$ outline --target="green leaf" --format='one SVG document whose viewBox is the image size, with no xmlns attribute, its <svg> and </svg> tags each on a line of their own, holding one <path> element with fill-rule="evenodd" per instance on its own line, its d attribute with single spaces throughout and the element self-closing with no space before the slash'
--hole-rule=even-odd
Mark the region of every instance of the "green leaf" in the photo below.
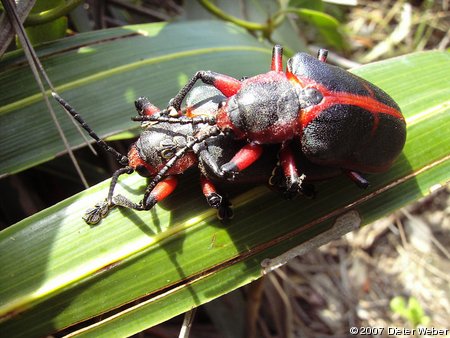
<svg viewBox="0 0 450 338">
<path fill-rule="evenodd" d="M 324 5 L 322 0 L 290 0 L 288 6 L 289 7 L 304 8 L 323 12 L 324 8 Z"/>
<path fill-rule="evenodd" d="M 418 300 L 414 297 L 408 297 L 408 305 L 403 297 L 398 296 L 391 299 L 390 303 L 390 307 L 392 311 L 407 320 L 412 327 L 416 328 L 420 325 L 425 326 L 429 323 L 430 319 L 425 313 L 421 305 Z"/>
<path fill-rule="evenodd" d="M 298 14 L 299 18 L 315 26 L 319 31 L 322 36 L 329 45 L 340 49 L 344 49 L 344 43 L 343 36 L 340 32 L 340 26 L 338 21 L 333 17 L 323 12 L 306 8 L 299 8 L 297 9 L 293 9 L 288 11 Z"/>
<path fill-rule="evenodd" d="M 264 273 L 261 262 L 271 258 L 273 266 L 284 261 L 275 257 L 303 243 L 300 251 L 325 242 L 350 230 L 355 225 L 368 223 L 428 193 L 431 188 L 450 179 L 450 136 L 449 79 L 441 76 L 450 68 L 450 55 L 439 51 L 409 55 L 357 68 L 355 72 L 378 85 L 392 95 L 402 108 L 408 124 L 408 138 L 404 151 L 389 173 L 370 176 L 371 188 L 362 192 L 342 177 L 318 185 L 319 196 L 313 200 L 299 199 L 287 202 L 262 187 L 239 191 L 234 197 L 235 217 L 228 227 L 220 224 L 201 196 L 197 173 L 183 175 L 177 192 L 164 203 L 147 212 L 116 209 L 98 226 L 90 227 L 81 220 L 84 211 L 106 196 L 109 182 L 104 182 L 24 220 L 0 233 L 0 332 L 7 337 L 43 336 L 66 328 L 65 333 L 95 337 L 127 336 L 179 314 L 259 278 Z M 215 46 L 211 55 L 201 48 L 188 50 L 181 39 L 175 47 L 158 50 L 165 63 L 159 65 L 162 74 L 184 55 L 202 58 L 197 70 L 212 60 L 223 67 L 233 64 L 233 75 L 252 75 L 265 70 L 247 70 L 268 67 L 256 66 L 263 59 L 269 65 L 270 49 L 262 48 L 250 39 L 239 48 L 240 30 L 229 29 L 236 35 L 227 42 L 234 48 Z M 159 85 L 152 88 L 151 99 L 161 106 L 177 91 L 177 76 L 171 77 L 172 87 L 164 76 L 157 77 L 158 67 L 153 67 L 151 80 Z M 67 87 L 62 87 L 76 107 L 95 91 L 90 86 L 89 70 L 82 74 Z M 116 65 L 110 65 L 127 87 L 137 78 L 148 77 L 147 68 L 138 67 L 143 61 L 130 53 L 124 70 Z M 126 194 L 136 201 L 141 198 L 146 181 L 134 173 L 120 181 L 118 193 Z M 91 109 L 113 108 L 120 91 L 116 89 L 109 97 L 110 102 L 91 102 Z M 183 58 L 177 73 L 183 75 L 187 62 Z M 111 82 L 100 82 L 109 93 Z M 26 102 L 33 101 L 29 94 L 21 98 Z M 252 59 L 245 67 L 238 69 L 248 58 Z M 137 41 L 151 43 L 151 37 Z M 160 30 L 174 29 L 161 24 Z M 65 65 L 70 74 L 70 58 Z M 186 32 L 192 25 L 181 25 Z M 89 88 L 82 91 L 84 80 Z M 82 59 L 87 68 L 93 66 Z M 99 128 L 109 121 L 100 121 Z M 103 72 L 110 73 L 105 64 Z M 133 99 L 141 93 L 132 93 Z M 47 50 L 47 60 L 52 54 Z"/>
</svg>

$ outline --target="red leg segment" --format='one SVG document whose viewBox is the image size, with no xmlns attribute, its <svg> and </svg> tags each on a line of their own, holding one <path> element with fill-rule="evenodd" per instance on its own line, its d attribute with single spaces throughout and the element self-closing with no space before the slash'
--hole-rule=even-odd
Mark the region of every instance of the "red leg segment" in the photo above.
<svg viewBox="0 0 450 338">
<path fill-rule="evenodd" d="M 159 113 L 160 111 L 160 109 L 152 104 L 150 102 L 149 104 L 144 106 L 143 113 L 143 115 L 148 116 L 154 115 L 155 113 Z"/>
<path fill-rule="evenodd" d="M 241 87 L 241 81 L 227 75 L 216 73 L 211 72 L 213 80 L 212 81 L 212 85 L 218 89 L 227 97 L 229 97 L 237 93 Z"/>
<path fill-rule="evenodd" d="M 157 203 L 161 201 L 171 194 L 175 189 L 177 185 L 177 178 L 174 176 L 169 176 L 161 181 L 155 186 L 147 197 L 144 197 L 144 201 L 139 204 L 134 203 L 127 198 L 119 194 L 119 195 L 114 196 L 112 200 L 114 205 L 132 209 L 137 210 L 149 210 Z"/>
<path fill-rule="evenodd" d="M 279 153 L 280 163 L 283 173 L 285 179 L 286 189 L 284 192 L 284 196 L 289 199 L 296 197 L 300 193 L 308 197 L 314 197 L 314 188 L 312 185 L 305 182 L 306 177 L 304 173 L 299 174 L 294 156 L 291 147 L 288 143 L 284 143 Z"/>
<path fill-rule="evenodd" d="M 324 49 L 320 49 L 318 50 L 318 54 L 317 56 L 318 60 L 323 61 L 321 62 L 326 62 L 328 54 L 328 50 Z"/>
<path fill-rule="evenodd" d="M 211 194 L 216 193 L 217 193 L 216 189 L 214 185 L 209 179 L 202 175 L 201 174 L 200 181 L 201 185 L 203 194 L 207 199 Z"/>
<path fill-rule="evenodd" d="M 273 47 L 272 56 L 271 69 L 272 71 L 281 72 L 283 71 L 282 58 L 283 58 L 282 54 L 283 50 L 281 46 L 280 45 L 276 45 Z"/>
<path fill-rule="evenodd" d="M 279 158 L 280 156 L 280 164 L 283 170 L 284 176 L 294 182 L 298 179 L 298 172 L 296 167 L 295 160 L 293 155 L 292 150 L 288 145 L 283 145 L 280 151 Z"/>
<path fill-rule="evenodd" d="M 238 172 L 243 170 L 252 164 L 261 156 L 263 149 L 261 145 L 253 143 L 249 143 L 239 150 L 230 161 L 221 167 L 222 170 L 233 171 L 239 171 Z"/>
<path fill-rule="evenodd" d="M 145 203 L 147 207 L 151 205 L 152 206 L 159 202 L 160 202 L 170 195 L 175 189 L 177 185 L 178 181 L 176 177 L 174 176 L 169 176 L 157 184 L 151 192 L 147 199 Z"/>
<path fill-rule="evenodd" d="M 135 102 L 135 106 L 139 114 L 143 116 L 150 116 L 160 112 L 160 109 L 152 104 L 146 97 L 139 97 Z"/>
<path fill-rule="evenodd" d="M 221 195 L 218 194 L 214 185 L 210 180 L 203 175 L 201 175 L 200 180 L 202 191 L 209 205 L 213 208 L 219 209 L 221 207 L 222 203 L 222 199 Z"/>
<path fill-rule="evenodd" d="M 223 221 L 231 219 L 233 215 L 233 212 L 231 207 L 231 203 L 224 197 L 217 193 L 216 189 L 213 183 L 209 179 L 202 175 L 201 176 L 200 180 L 201 184 L 203 193 L 209 205 L 213 208 L 218 209 L 218 218 Z"/>
</svg>

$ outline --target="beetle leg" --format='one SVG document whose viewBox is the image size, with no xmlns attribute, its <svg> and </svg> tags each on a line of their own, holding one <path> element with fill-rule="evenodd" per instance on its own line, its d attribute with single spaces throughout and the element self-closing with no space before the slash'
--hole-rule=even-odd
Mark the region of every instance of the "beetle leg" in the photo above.
<svg viewBox="0 0 450 338">
<path fill-rule="evenodd" d="M 203 83 L 214 86 L 218 89 L 227 97 L 229 97 L 237 93 L 241 86 L 241 81 L 230 76 L 210 71 L 198 71 L 178 93 L 169 103 L 169 107 L 173 107 L 176 111 L 180 110 L 182 102 L 186 96 L 193 87 L 195 85 L 196 81 L 200 79 Z"/>
<path fill-rule="evenodd" d="M 108 205 L 111 206 L 113 205 L 112 200 L 114 189 L 117 184 L 119 176 L 126 173 L 126 174 L 130 174 L 134 172 L 133 168 L 126 166 L 128 167 L 121 168 L 114 172 L 112 176 L 109 190 L 107 198 Z"/>
<path fill-rule="evenodd" d="M 118 178 L 123 174 L 130 174 L 135 171 L 132 167 L 126 166 L 128 167 L 121 168 L 114 172 L 112 176 L 108 194 L 107 199 L 103 201 L 96 203 L 94 207 L 87 209 L 83 217 L 86 223 L 93 225 L 97 224 L 102 219 L 106 217 L 110 209 L 114 207 L 115 203 L 112 202 L 113 195 L 115 186 L 117 185 Z"/>
<path fill-rule="evenodd" d="M 213 208 L 218 209 L 220 206 L 222 202 L 222 196 L 218 194 L 216 189 L 212 182 L 207 178 L 203 175 L 201 175 L 200 180 L 201 185 L 203 194 L 205 197 L 209 205 Z"/>
<path fill-rule="evenodd" d="M 212 174 L 218 178 L 222 178 L 223 177 L 223 173 L 220 168 L 216 157 L 215 159 L 206 147 L 205 149 L 201 149 L 200 152 L 198 149 L 194 149 L 200 162 L 199 165 L 203 166 L 208 173 L 208 176 Z"/>
<path fill-rule="evenodd" d="M 118 206 L 122 207 L 136 210 L 140 211 L 145 210 L 142 206 L 141 204 L 134 203 L 134 202 L 130 200 L 126 197 L 120 194 L 113 196 L 113 200 L 114 206 Z"/>
<path fill-rule="evenodd" d="M 134 104 L 136 109 L 139 114 L 139 115 L 146 116 L 150 116 L 160 112 L 160 109 L 152 104 L 147 97 L 140 97 L 139 98 L 135 100 Z"/>
<path fill-rule="evenodd" d="M 310 184 L 304 182 L 306 178 L 305 174 L 300 175 L 298 171 L 293 153 L 291 148 L 288 143 L 283 143 L 279 153 L 280 165 L 283 172 L 285 178 L 285 182 L 286 186 L 283 194 L 285 198 L 290 199 L 294 198 L 300 193 L 307 197 L 311 198 L 314 197 L 314 187 Z"/>
<path fill-rule="evenodd" d="M 276 45 L 273 47 L 272 54 L 271 71 L 281 72 L 283 71 L 283 67 L 282 63 L 283 55 L 282 56 L 283 51 L 282 47 L 280 45 Z"/>
<path fill-rule="evenodd" d="M 279 153 L 280 165 L 283 171 L 284 175 L 286 179 L 286 190 L 292 192 L 300 190 L 301 182 L 295 162 L 294 156 L 293 155 L 292 150 L 285 142 L 281 148 Z"/>
<path fill-rule="evenodd" d="M 110 207 L 107 202 L 106 199 L 95 204 L 94 207 L 87 209 L 83 217 L 82 216 L 83 219 L 87 224 L 94 225 L 100 222 L 100 220 L 106 217 L 110 209 Z"/>
<path fill-rule="evenodd" d="M 234 180 L 236 175 L 256 161 L 261 155 L 263 150 L 262 145 L 254 143 L 249 143 L 240 149 L 229 162 L 224 164 L 220 167 L 221 175 L 222 176 L 230 180 Z"/>
<path fill-rule="evenodd" d="M 140 211 L 145 210 L 150 210 L 154 205 L 163 200 L 171 194 L 175 189 L 177 185 L 178 181 L 175 176 L 167 176 L 164 180 L 160 181 L 146 198 L 138 204 L 133 202 L 126 197 L 119 194 L 112 197 L 112 201 L 113 205 L 132 209 Z"/>
<path fill-rule="evenodd" d="M 322 48 L 318 50 L 318 52 L 317 56 L 318 60 L 319 60 L 325 63 L 327 61 L 328 51 L 329 50 L 323 49 Z"/>
<path fill-rule="evenodd" d="M 232 218 L 233 212 L 231 206 L 231 204 L 228 199 L 218 194 L 216 189 L 213 183 L 207 178 L 202 174 L 200 180 L 202 188 L 202 191 L 209 205 L 213 208 L 217 209 L 217 215 L 220 220 L 224 221 L 228 220 Z"/>
<path fill-rule="evenodd" d="M 162 180 L 151 190 L 149 194 L 144 195 L 144 199 L 139 206 L 141 208 L 132 208 L 138 210 L 150 210 L 156 203 L 160 202 L 170 195 L 175 189 L 179 180 L 174 176 L 167 176 Z"/>
<path fill-rule="evenodd" d="M 359 188 L 366 189 L 370 184 L 368 180 L 363 177 L 360 173 L 354 171 L 348 170 L 344 172 Z"/>
</svg>

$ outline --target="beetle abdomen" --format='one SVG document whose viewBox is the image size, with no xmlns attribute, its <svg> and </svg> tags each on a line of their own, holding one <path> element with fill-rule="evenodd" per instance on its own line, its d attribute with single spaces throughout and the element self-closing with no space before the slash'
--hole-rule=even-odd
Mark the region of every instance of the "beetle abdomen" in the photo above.
<svg viewBox="0 0 450 338">
<path fill-rule="evenodd" d="M 371 112 L 358 106 L 335 104 L 320 112 L 303 130 L 301 141 L 303 151 L 310 161 L 319 164 L 331 166 L 336 166 L 347 169 L 364 172 L 381 172 L 387 170 L 400 153 L 404 145 L 406 137 L 405 121 L 389 114 Z"/>
</svg>

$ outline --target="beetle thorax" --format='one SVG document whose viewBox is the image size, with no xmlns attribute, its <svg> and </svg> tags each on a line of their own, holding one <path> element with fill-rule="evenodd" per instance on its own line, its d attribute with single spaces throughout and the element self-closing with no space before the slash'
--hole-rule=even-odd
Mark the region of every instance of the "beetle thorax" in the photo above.
<svg viewBox="0 0 450 338">
<path fill-rule="evenodd" d="M 229 99 L 223 113 L 227 115 L 229 126 L 237 135 L 259 143 L 276 143 L 291 138 L 295 135 L 297 128 L 300 105 L 297 93 L 292 85 L 287 79 L 284 74 L 275 72 L 271 72 L 260 75 L 248 79 L 244 81 L 241 88 L 238 93 Z"/>
</svg>

